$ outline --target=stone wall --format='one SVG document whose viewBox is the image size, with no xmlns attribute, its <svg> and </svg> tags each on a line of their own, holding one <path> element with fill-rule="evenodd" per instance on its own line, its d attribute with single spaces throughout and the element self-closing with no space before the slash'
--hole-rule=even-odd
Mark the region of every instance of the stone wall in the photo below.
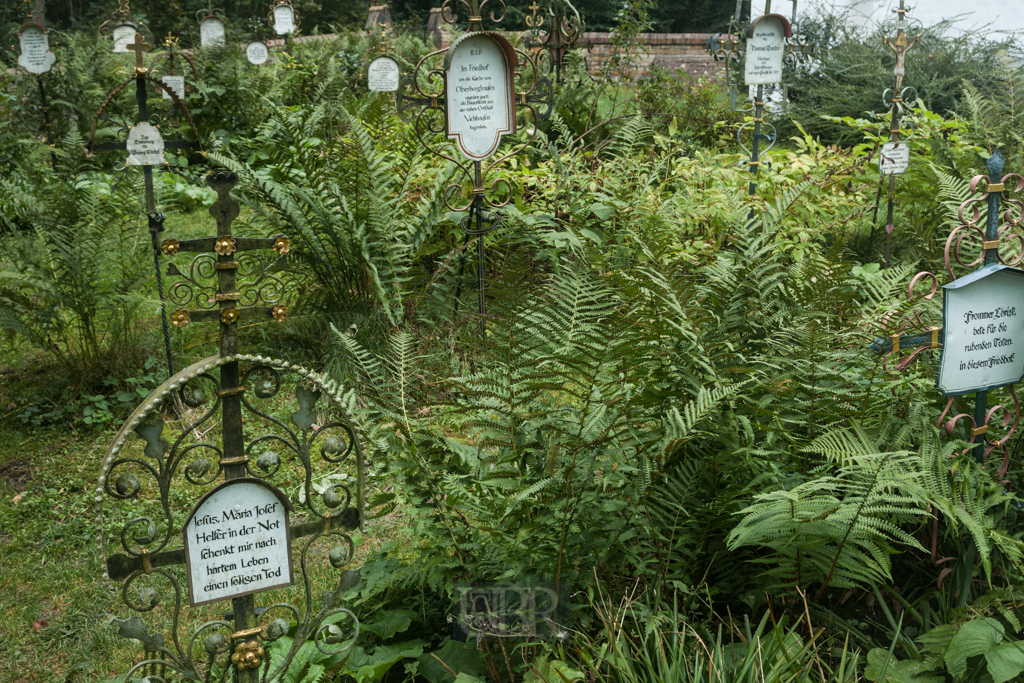
<svg viewBox="0 0 1024 683">
<path fill-rule="evenodd" d="M 651 33 L 642 35 L 647 49 L 640 57 L 638 67 L 641 76 L 648 74 L 652 64 L 671 70 L 681 70 L 694 77 L 714 78 L 722 73 L 722 64 L 714 61 L 707 53 L 707 43 L 712 34 L 688 33 Z M 611 40 L 612 34 L 604 32 L 588 32 L 583 34 L 578 42 L 578 46 L 585 58 L 591 75 L 603 74 L 606 65 L 614 50 Z M 434 8 L 431 13 L 427 28 L 427 38 L 432 40 L 437 48 L 446 48 L 460 33 L 443 22 L 440 8 Z M 372 7 L 368 17 L 367 28 L 390 23 L 390 16 L 386 5 Z M 333 35 L 297 37 L 296 41 L 331 39 Z M 521 44 L 521 34 L 506 32 L 506 37 L 514 44 Z M 284 40 L 270 40 L 267 44 L 274 47 L 283 44 Z"/>
<path fill-rule="evenodd" d="M 722 72 L 722 64 L 715 61 L 707 52 L 707 43 L 713 34 L 691 33 L 643 33 L 646 50 L 639 58 L 638 71 L 641 76 L 648 74 L 653 64 L 671 70 L 681 70 L 694 77 L 714 78 Z M 578 47 L 586 59 L 588 69 L 592 75 L 602 74 L 608 61 L 614 53 L 610 32 L 588 32 L 583 34 L 578 42 Z M 427 32 L 438 48 L 447 47 L 459 34 L 442 21 L 440 9 L 432 9 Z M 520 34 L 505 32 L 506 37 L 514 44 L 519 44 Z"/>
<path fill-rule="evenodd" d="M 651 33 L 643 35 L 646 45 L 646 53 L 641 55 L 638 66 L 639 76 L 648 74 L 653 64 L 671 70 L 681 70 L 695 77 L 713 78 L 722 72 L 722 64 L 715 61 L 707 52 L 707 44 L 712 34 L 686 33 Z M 579 45 L 590 45 L 590 48 L 582 51 L 586 57 L 589 71 L 593 74 L 602 73 L 607 62 L 614 52 L 610 33 L 589 32 L 582 35 Z"/>
</svg>

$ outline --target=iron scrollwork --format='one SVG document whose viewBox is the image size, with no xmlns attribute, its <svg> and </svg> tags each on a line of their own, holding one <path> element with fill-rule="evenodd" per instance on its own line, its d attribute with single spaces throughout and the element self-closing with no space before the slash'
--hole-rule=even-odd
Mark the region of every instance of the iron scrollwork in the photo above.
<svg viewBox="0 0 1024 683">
<path fill-rule="evenodd" d="M 354 556 L 354 545 L 349 532 L 360 527 L 363 496 L 363 454 L 359 427 L 347 408 L 344 389 L 314 372 L 280 360 L 253 355 L 213 356 L 182 370 L 159 387 L 121 427 L 103 461 L 96 491 L 99 552 L 107 556 L 105 498 L 142 512 L 124 523 L 119 535 L 119 552 L 109 557 L 106 574 L 113 580 L 123 580 L 120 596 L 134 616 L 118 622 L 121 635 L 141 641 L 147 656 L 128 671 L 126 675 L 154 675 L 153 682 L 180 679 L 203 680 L 214 671 L 263 667 L 262 681 L 280 680 L 302 645 L 311 640 L 324 655 L 347 652 L 359 634 L 358 618 L 339 603 L 352 578 L 344 571 Z M 214 372 L 231 363 L 244 363 L 242 404 L 251 433 L 264 432 L 249 438 L 245 449 L 246 475 L 285 487 L 295 508 L 304 510 L 309 521 L 292 525 L 292 539 L 303 539 L 297 549 L 303 587 L 298 605 L 279 601 L 259 611 L 257 627 L 240 635 L 228 619 L 214 619 L 186 632 L 183 628 L 183 611 L 181 551 L 170 548 L 181 532 L 175 492 L 188 492 L 187 499 L 197 499 L 224 478 L 225 452 L 205 435 L 216 426 L 213 419 L 222 408 L 221 384 Z M 294 626 L 294 639 L 283 661 L 271 672 L 269 657 L 258 657 L 264 646 L 281 638 Z M 179 434 L 172 439 L 161 416 L 167 414 L 175 396 L 189 408 Z M 171 622 L 167 633 L 151 633 L 141 617 L 163 604 Z M 316 559 L 339 573 L 334 583 L 321 592 L 314 591 L 314 547 Z M 294 406 L 281 414 L 282 401 Z M 336 477 L 340 469 L 350 470 L 345 478 Z M 294 387 L 288 397 L 284 387 Z"/>
<path fill-rule="evenodd" d="M 538 122 L 549 117 L 553 107 L 553 88 L 550 80 L 542 76 L 534 60 L 525 51 L 512 47 L 501 34 L 485 32 L 483 28 L 483 12 L 493 1 L 501 14 L 489 10 L 492 22 L 500 22 L 504 16 L 506 4 L 501 0 L 445 0 L 441 15 L 448 24 L 455 24 L 458 20 L 456 9 L 458 2 L 469 12 L 468 29 L 460 41 L 474 35 L 484 35 L 505 46 L 512 77 L 515 130 L 525 126 L 529 135 L 504 153 L 496 152 L 484 160 L 459 157 L 444 141 L 439 147 L 437 138 L 448 134 L 446 103 L 447 78 L 444 64 L 438 61 L 453 48 L 431 52 L 420 59 L 412 73 L 401 80 L 396 99 L 398 113 L 402 120 L 412 125 L 418 140 L 431 153 L 454 164 L 463 175 L 463 181 L 449 184 L 443 193 L 444 204 L 451 212 L 466 213 L 458 223 L 467 240 L 477 237 L 478 307 L 482 336 L 486 312 L 483 237 L 498 227 L 501 219 L 491 211 L 506 206 L 512 199 L 513 187 L 505 177 L 491 177 L 504 161 L 525 150 L 535 137 Z M 463 188 L 466 181 L 472 186 L 468 199 L 458 199 L 465 196 Z"/>
<path fill-rule="evenodd" d="M 215 309 L 221 300 L 229 298 L 243 306 L 274 305 L 281 302 L 285 293 L 285 285 L 276 273 L 287 268 L 287 258 L 282 256 L 268 260 L 252 253 L 244 253 L 233 262 L 237 275 L 244 281 L 234 293 L 218 294 L 218 265 L 216 256 L 204 253 L 195 256 L 183 271 L 174 263 L 169 264 L 166 271 L 167 276 L 182 278 L 172 283 L 168 289 L 167 298 L 176 306 L 182 308 Z M 167 240 L 163 246 L 164 253 L 171 256 L 175 250 L 176 240 Z"/>
<path fill-rule="evenodd" d="M 553 104 L 553 89 L 550 81 L 542 76 L 533 60 L 522 50 L 516 49 L 515 53 L 521 60 L 514 74 L 517 117 L 521 117 L 524 124 L 534 123 L 526 139 L 501 155 L 488 159 L 486 163 L 474 162 L 472 166 L 465 159 L 436 145 L 436 136 L 446 134 L 445 111 L 445 71 L 434 64 L 447 50 L 434 51 L 421 58 L 411 75 L 404 78 L 400 84 L 397 102 L 399 116 L 414 127 L 414 131 L 421 144 L 432 153 L 456 165 L 473 188 L 470 198 L 462 204 L 455 199 L 462 194 L 462 183 L 452 183 L 447 186 L 443 196 L 446 207 L 453 212 L 466 212 L 477 206 L 480 210 L 501 208 L 512 199 L 512 185 L 504 178 L 492 179 L 492 175 L 504 161 L 522 152 L 529 146 L 536 134 L 536 122 L 550 117 Z M 496 227 L 496 222 L 482 232 L 467 230 L 470 216 L 463 219 L 463 228 L 470 235 L 484 234 Z M 487 222 L 492 220 L 484 215 Z"/>
<path fill-rule="evenodd" d="M 1015 267 L 1024 262 L 1024 233 L 1020 230 L 1024 219 L 1024 202 L 1016 197 L 1024 188 L 1024 176 L 1014 173 L 1003 175 L 1004 159 L 998 148 L 988 160 L 989 176 L 975 175 L 970 184 L 971 197 L 962 202 L 956 213 L 960 224 L 951 231 L 945 243 L 944 254 L 945 274 L 951 282 L 985 264 L 997 263 Z M 1001 452 L 1004 460 L 994 474 L 1001 477 L 1008 470 L 1010 453 L 1006 446 L 1020 424 L 1020 403 L 1013 385 L 1009 389 L 1013 406 L 987 406 L 987 392 L 978 392 L 975 414 L 959 413 L 950 416 L 957 396 L 950 396 L 936 423 L 950 437 L 961 420 L 968 425 L 968 440 L 980 462 L 986 462 L 993 452 Z M 883 369 L 893 377 L 905 372 L 919 356 L 942 346 L 944 329 L 940 326 L 929 326 L 922 318 L 920 312 L 912 312 L 894 324 L 889 317 L 883 323 L 884 337 L 875 341 L 871 348 L 883 355 Z M 908 299 L 923 301 L 932 299 L 939 289 L 939 276 L 923 270 L 913 277 L 908 288 Z M 987 224 L 982 224 L 982 202 L 988 203 Z M 1000 213 L 1000 204 L 1006 204 L 1006 209 Z"/>
<path fill-rule="evenodd" d="M 135 31 L 145 34 L 149 33 L 149 29 L 145 24 L 134 19 L 131 13 L 129 0 L 118 0 L 118 8 L 111 13 L 111 18 L 101 24 L 99 28 L 100 34 L 104 36 L 112 34 L 115 28 L 123 26 L 130 27 Z"/>
<path fill-rule="evenodd" d="M 543 59 L 546 63 L 546 70 L 548 74 L 554 73 L 556 82 L 562 82 L 564 62 L 567 53 L 575 48 L 584 29 L 584 23 L 579 13 L 569 0 L 548 0 L 543 6 L 534 0 L 529 8 L 533 14 L 524 17 L 528 28 L 525 44 L 534 51 L 534 60 L 539 63 Z"/>
</svg>

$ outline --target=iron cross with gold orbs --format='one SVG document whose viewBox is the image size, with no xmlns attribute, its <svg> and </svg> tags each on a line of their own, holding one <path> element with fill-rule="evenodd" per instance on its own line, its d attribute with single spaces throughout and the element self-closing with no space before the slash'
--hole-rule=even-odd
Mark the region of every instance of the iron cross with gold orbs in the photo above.
<svg viewBox="0 0 1024 683">
<path fill-rule="evenodd" d="M 153 45 L 146 42 L 142 33 L 136 32 L 134 42 L 125 46 L 129 50 L 135 52 L 136 63 L 134 71 L 135 75 L 141 75 L 146 74 L 148 70 L 144 65 L 143 58 L 143 54 L 151 49 Z"/>
</svg>

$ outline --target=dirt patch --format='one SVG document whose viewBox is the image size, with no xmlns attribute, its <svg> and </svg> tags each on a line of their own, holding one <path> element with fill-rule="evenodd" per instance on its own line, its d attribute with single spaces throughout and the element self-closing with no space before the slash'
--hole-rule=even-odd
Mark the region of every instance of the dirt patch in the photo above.
<svg viewBox="0 0 1024 683">
<path fill-rule="evenodd" d="M 15 490 L 21 492 L 25 491 L 32 478 L 31 468 L 28 462 L 24 460 L 13 460 L 0 466 L 0 480 Z"/>
</svg>

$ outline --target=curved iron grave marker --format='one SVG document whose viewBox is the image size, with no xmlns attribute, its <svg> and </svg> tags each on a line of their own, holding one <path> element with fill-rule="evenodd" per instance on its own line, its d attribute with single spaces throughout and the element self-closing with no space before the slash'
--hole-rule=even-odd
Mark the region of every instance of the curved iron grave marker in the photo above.
<svg viewBox="0 0 1024 683">
<path fill-rule="evenodd" d="M 496 151 L 502 136 L 516 132 L 514 71 L 518 64 L 514 48 L 502 35 L 494 33 L 468 33 L 456 40 L 448 49 L 444 62 L 446 105 L 446 135 L 453 139 L 461 152 L 473 161 L 485 160 Z"/>
<path fill-rule="evenodd" d="M 399 117 L 412 125 L 419 141 L 428 151 L 455 164 L 472 189 L 467 201 L 462 183 L 454 182 L 446 187 L 443 197 L 446 208 L 457 213 L 465 213 L 458 225 L 468 240 L 476 236 L 479 331 L 482 338 L 486 335 L 485 260 L 483 237 L 500 226 L 500 217 L 489 210 L 506 206 L 512 199 L 513 189 L 509 180 L 491 175 L 504 161 L 526 149 L 536 134 L 536 122 L 550 117 L 553 105 L 553 90 L 550 80 L 542 76 L 534 60 L 524 51 L 514 48 L 501 34 L 483 31 L 484 9 L 492 0 L 458 0 L 469 12 L 467 31 L 446 50 L 434 51 L 422 57 L 411 74 L 402 79 L 395 99 Z M 516 132 L 519 127 L 517 116 L 525 120 L 528 137 L 495 155 L 503 136 Z M 446 23 L 457 24 L 456 0 L 445 0 L 442 6 L 442 17 Z M 447 146 L 435 147 L 434 136 L 442 132 L 452 139 L 460 154 L 450 153 Z M 505 2 L 496 0 L 501 16 L 489 13 L 491 22 L 499 23 L 504 16 Z M 462 289 L 462 269 L 461 265 L 456 293 L 456 313 Z M 443 54 L 440 69 L 436 62 Z"/>
<path fill-rule="evenodd" d="M 364 472 L 360 430 L 346 406 L 345 389 L 311 371 L 277 359 L 237 353 L 239 322 L 262 319 L 283 322 L 289 311 L 282 303 L 284 284 L 276 275 L 290 247 L 286 237 L 246 238 L 230 234 L 240 206 L 229 194 L 238 177 L 221 173 L 206 178 L 219 197 L 209 211 L 217 223 L 217 236 L 187 240 L 165 239 L 161 249 L 167 258 L 194 254 L 189 265 L 169 264 L 167 275 L 179 278 L 168 295 L 181 306 L 172 316 L 177 327 L 207 321 L 220 325 L 220 353 L 179 371 L 148 396 L 116 433 L 99 472 L 97 495 L 100 551 L 107 556 L 104 500 L 118 501 L 127 520 L 119 535 L 119 551 L 107 557 L 107 576 L 122 583 L 121 597 L 130 610 L 144 616 L 162 603 L 171 619 L 170 630 L 153 629 L 139 615 L 118 621 L 120 635 L 141 641 L 146 656 L 127 671 L 126 679 L 150 675 L 156 680 L 206 680 L 217 669 L 239 683 L 275 682 L 285 679 L 303 645 L 311 641 L 322 654 L 342 655 L 352 647 L 359 633 L 358 618 L 341 604 L 341 597 L 359 576 L 345 569 L 355 552 L 349 532 L 362 526 Z M 196 606 L 231 600 L 231 614 L 196 626 L 184 603 Z M 258 608 L 254 596 L 302 582 L 292 594 L 296 604 L 280 601 Z M 189 409 L 170 431 L 163 418 L 176 398 Z M 291 645 L 271 662 L 266 648 L 286 634 L 292 636 Z M 204 437 L 219 415 L 219 440 Z M 182 516 L 179 506 L 182 499 L 192 502 L 191 513 Z M 320 562 L 337 571 L 325 579 Z"/>
</svg>

